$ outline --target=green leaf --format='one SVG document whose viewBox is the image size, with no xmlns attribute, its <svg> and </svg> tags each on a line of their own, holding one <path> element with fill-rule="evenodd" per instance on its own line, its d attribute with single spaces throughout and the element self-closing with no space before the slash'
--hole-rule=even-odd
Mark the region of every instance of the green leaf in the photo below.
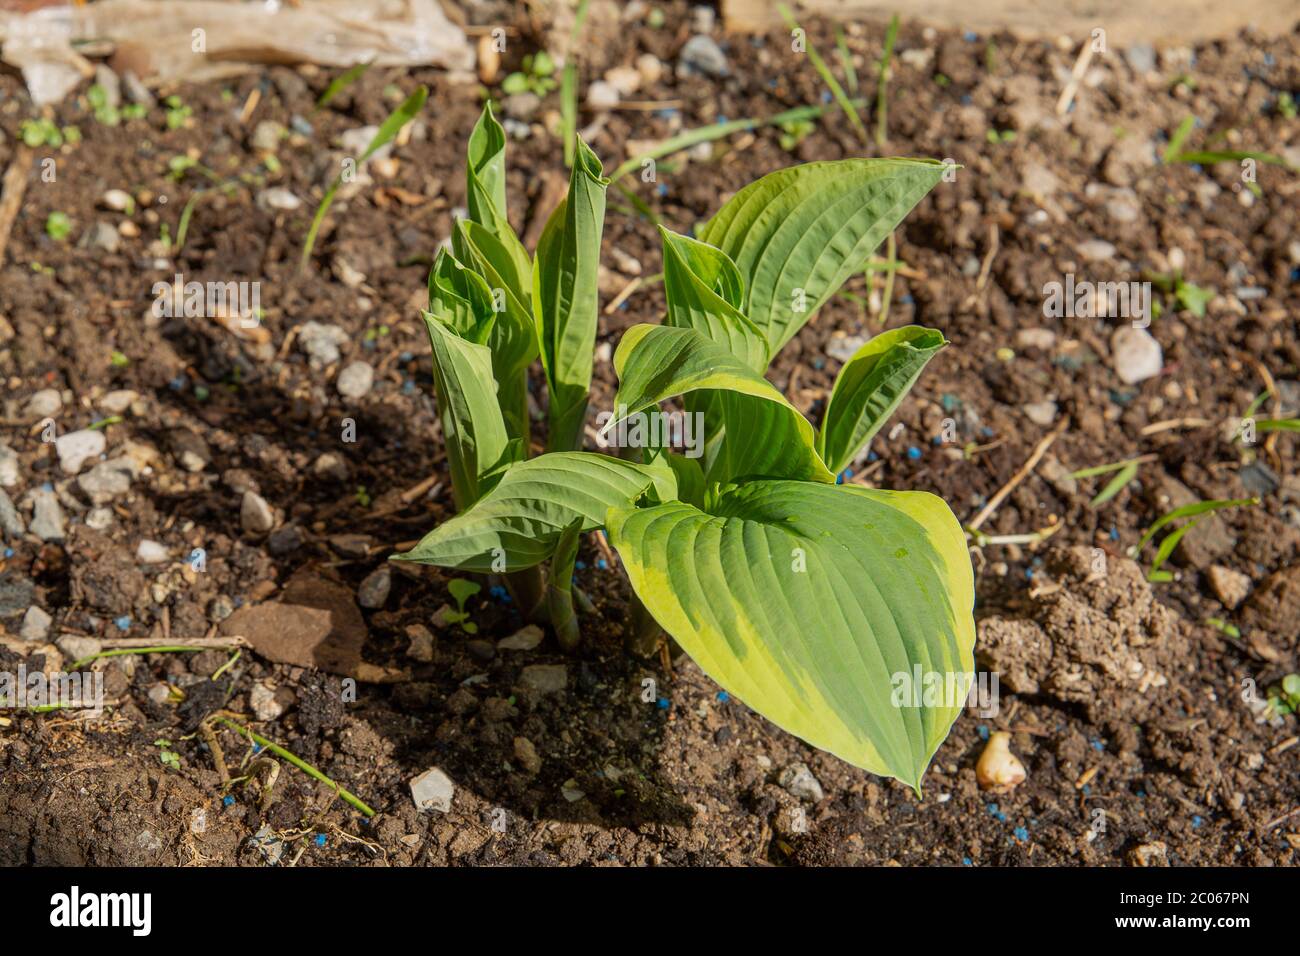
<svg viewBox="0 0 1300 956">
<path fill-rule="evenodd" d="M 665 326 L 637 325 L 625 333 L 613 358 L 620 383 L 614 401 L 615 415 L 603 429 L 609 431 L 621 420 L 647 410 L 654 410 L 659 401 L 697 391 L 713 392 L 710 413 L 723 419 L 714 431 L 724 433 L 720 442 L 711 450 L 705 477 L 707 483 L 724 482 L 747 477 L 778 477 L 833 482 L 833 477 L 816 453 L 812 426 L 773 385 L 723 347 L 692 330 Z"/>
<path fill-rule="evenodd" d="M 918 787 L 926 766 L 960 711 L 974 666 L 973 576 L 961 527 L 941 499 L 922 492 L 892 492 L 793 481 L 758 481 L 725 492 L 709 514 L 678 501 L 646 508 L 618 507 L 608 517 L 610 537 L 626 567 L 635 592 L 653 616 L 713 680 L 779 726 L 854 765 Z M 910 681 L 917 670 L 955 681 L 956 697 L 924 707 L 898 706 L 892 690 L 902 675 Z"/>
<path fill-rule="evenodd" d="M 908 326 L 879 334 L 862 346 L 841 369 L 829 398 L 821 430 L 818 436 L 818 450 L 830 470 L 837 474 L 847 468 L 897 408 L 928 362 L 947 343 L 940 332 L 918 326 Z"/>
<path fill-rule="evenodd" d="M 507 213 L 507 202 L 505 183 L 505 160 L 506 138 L 503 127 L 494 117 L 490 102 L 486 102 L 471 134 L 467 148 L 467 204 L 471 219 L 487 227 L 495 217 Z"/>
<path fill-rule="evenodd" d="M 550 557 L 563 530 L 577 518 L 581 518 L 583 533 L 603 526 L 609 508 L 629 504 L 651 489 L 658 500 L 671 500 L 677 492 L 669 476 L 638 464 L 588 452 L 550 453 L 512 465 L 497 484 L 472 507 L 432 530 L 411 550 L 392 558 L 486 573 L 507 573 L 531 567 Z"/>
<path fill-rule="evenodd" d="M 509 250 L 490 230 L 471 220 L 461 220 L 453 234 L 453 245 L 459 258 L 480 275 L 489 290 L 497 316 L 488 345 L 491 350 L 494 373 L 500 387 L 500 402 L 510 437 L 527 440 L 529 434 L 526 391 L 526 370 L 538 353 L 538 342 L 531 314 L 530 297 L 520 291 L 525 275 L 517 271 L 519 264 Z"/>
<path fill-rule="evenodd" d="M 862 265 L 918 202 L 942 179 L 947 166 L 940 161 L 912 159 L 854 159 L 804 164 L 771 173 L 739 191 L 707 224 L 698 238 L 724 251 L 736 264 L 745 280 L 747 296 L 743 311 L 763 333 L 773 356 Z"/>
<path fill-rule="evenodd" d="M 357 166 L 362 165 L 378 150 L 393 140 L 401 129 L 414 118 L 423 107 L 428 95 L 427 87 L 421 85 L 391 114 L 385 119 L 361 156 L 357 158 Z M 320 227 L 343 181 L 341 173 L 328 188 L 313 217 L 300 259 L 300 269 L 309 260 Z"/>
<path fill-rule="evenodd" d="M 546 601 L 549 620 L 562 647 L 569 651 L 576 648 L 580 639 L 579 627 L 573 605 L 573 585 L 572 581 L 583 521 L 583 517 L 577 517 L 561 532 L 551 564 L 546 593 Z"/>
<path fill-rule="evenodd" d="M 660 227 L 663 251 L 665 293 L 667 304 L 666 326 L 693 329 L 708 339 L 724 347 L 761 375 L 767 367 L 769 359 L 766 341 L 761 332 L 741 311 L 744 295 L 744 283 L 736 266 L 726 254 L 712 246 Z"/>
<path fill-rule="evenodd" d="M 579 137 L 567 197 L 551 215 L 541 235 L 532 269 L 532 304 L 543 367 L 547 377 L 550 399 L 548 449 L 571 450 L 580 446 L 587 408 L 598 319 L 598 268 L 608 180 L 603 177 L 600 160 Z"/>
<path fill-rule="evenodd" d="M 428 277 L 429 311 L 462 338 L 480 345 L 486 345 L 496 320 L 491 291 L 481 276 L 467 268 L 445 249 L 440 249 Z"/>
<path fill-rule="evenodd" d="M 434 314 L 423 313 L 433 352 L 433 379 L 450 469 L 455 502 L 458 509 L 468 508 L 487 490 L 485 478 L 502 465 L 508 450 L 508 436 L 498 403 L 496 384 L 492 371 L 492 356 L 488 347 L 460 338 Z"/>
</svg>

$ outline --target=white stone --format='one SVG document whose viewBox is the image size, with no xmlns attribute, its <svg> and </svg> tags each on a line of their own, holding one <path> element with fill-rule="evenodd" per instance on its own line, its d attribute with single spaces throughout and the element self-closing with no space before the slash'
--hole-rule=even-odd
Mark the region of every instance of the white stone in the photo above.
<svg viewBox="0 0 1300 956">
<path fill-rule="evenodd" d="M 411 780 L 410 785 L 413 799 L 418 809 L 423 812 L 437 811 L 445 813 L 450 811 L 454 794 L 454 782 L 440 769 L 435 767 L 428 770 Z"/>
<path fill-rule="evenodd" d="M 277 701 L 275 689 L 263 683 L 259 682 L 254 684 L 249 692 L 249 704 L 257 720 L 266 722 L 278 719 L 284 713 L 284 707 Z"/>
<path fill-rule="evenodd" d="M 374 378 L 374 370 L 366 361 L 358 360 L 350 363 L 340 372 L 336 382 L 336 387 L 340 394 L 348 398 L 362 398 L 372 389 Z"/>
<path fill-rule="evenodd" d="M 268 503 L 261 496 L 251 491 L 245 491 L 241 502 L 240 513 L 241 527 L 247 532 L 255 534 L 263 534 L 269 532 L 274 526 L 275 522 L 274 513 Z"/>
<path fill-rule="evenodd" d="M 824 797 L 824 792 L 819 782 L 805 764 L 798 762 L 792 764 L 782 771 L 779 780 L 780 785 L 795 797 L 815 803 L 820 802 Z"/>
<path fill-rule="evenodd" d="M 108 392 L 100 399 L 98 404 L 100 409 L 109 414 L 121 414 L 128 410 L 133 403 L 139 398 L 139 393 L 133 390 L 122 389 Z"/>
<path fill-rule="evenodd" d="M 587 105 L 591 108 L 597 110 L 606 110 L 614 108 L 618 105 L 620 98 L 618 90 L 611 84 L 604 81 L 595 81 L 589 85 L 587 93 Z"/>
<path fill-rule="evenodd" d="M 23 408 L 24 417 L 30 421 L 37 421 L 57 415 L 62 407 L 62 397 L 57 389 L 45 389 L 37 392 L 29 397 Z"/>
<path fill-rule="evenodd" d="M 52 622 L 52 616 L 39 606 L 33 605 L 27 609 L 20 627 L 20 635 L 23 639 L 31 641 L 42 641 L 46 639 Z"/>
<path fill-rule="evenodd" d="M 156 541 L 148 539 L 142 539 L 137 546 L 136 557 L 140 562 L 147 564 L 157 564 L 166 562 L 169 558 L 169 550 L 162 544 Z"/>
<path fill-rule="evenodd" d="M 56 451 L 59 457 L 62 470 L 67 474 L 74 475 L 80 471 L 87 460 L 97 457 L 105 451 L 107 443 L 104 433 L 99 430 L 84 429 L 63 434 L 56 439 Z"/>
<path fill-rule="evenodd" d="M 1158 375 L 1163 367 L 1163 353 L 1158 341 L 1145 330 L 1126 325 L 1116 330 L 1111 339 L 1111 357 L 1112 365 L 1120 379 L 1127 384 L 1135 384 Z"/>
</svg>

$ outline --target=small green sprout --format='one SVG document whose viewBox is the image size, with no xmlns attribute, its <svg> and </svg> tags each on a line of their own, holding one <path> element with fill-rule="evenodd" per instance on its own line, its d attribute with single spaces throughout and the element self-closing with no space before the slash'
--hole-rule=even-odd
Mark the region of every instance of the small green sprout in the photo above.
<svg viewBox="0 0 1300 956">
<path fill-rule="evenodd" d="M 55 241 L 61 242 L 69 236 L 72 230 L 72 223 L 68 216 L 59 210 L 49 213 L 45 225 L 45 230 L 48 236 Z"/>
<path fill-rule="evenodd" d="M 62 129 L 50 119 L 44 118 L 22 120 L 20 124 L 20 137 L 25 145 L 33 149 L 45 146 L 56 148 L 61 147 L 68 138 L 64 133 L 76 128 L 70 127 Z M 77 132 L 77 140 L 81 138 Z"/>
<path fill-rule="evenodd" d="M 96 83 L 91 86 L 87 92 L 87 99 L 92 109 L 95 119 L 103 125 L 114 127 L 119 125 L 122 118 L 121 111 L 116 107 L 110 104 L 107 90 L 100 84 Z"/>
<path fill-rule="evenodd" d="M 1291 93 L 1285 91 L 1279 94 L 1277 105 L 1277 109 L 1280 115 L 1289 120 L 1294 120 L 1297 116 L 1297 105 L 1295 99 Z"/>
<path fill-rule="evenodd" d="M 1300 712 L 1300 674 L 1290 673 L 1284 677 L 1277 686 L 1270 688 L 1268 695 L 1268 702 L 1272 713 L 1278 716 L 1284 716 Z"/>
<path fill-rule="evenodd" d="M 172 749 L 172 743 L 169 739 L 163 738 L 159 738 L 154 741 L 154 745 L 160 748 L 160 761 L 166 767 L 173 770 L 179 771 L 181 768 L 180 758 L 178 753 Z"/>
<path fill-rule="evenodd" d="M 355 495 L 356 501 L 363 507 L 369 507 L 372 501 L 371 497 L 365 485 L 360 485 L 356 487 Z"/>
<path fill-rule="evenodd" d="M 795 119 L 781 123 L 780 146 L 787 151 L 792 151 L 815 130 L 815 124 L 807 119 Z"/>
<path fill-rule="evenodd" d="M 1181 524 L 1161 541 L 1147 577 L 1149 582 L 1167 582 L 1173 580 L 1173 575 L 1161 568 L 1184 536 L 1210 513 L 1227 508 L 1258 505 L 1261 500 L 1256 497 L 1241 499 L 1200 501 L 1180 507 L 1157 519 L 1147 530 L 1138 544 L 1130 552 L 1130 557 L 1136 558 L 1148 542 L 1164 527 L 1172 522 L 1185 518 L 1193 519 Z"/>
<path fill-rule="evenodd" d="M 465 611 L 465 604 L 468 599 L 481 591 L 481 585 L 476 582 L 466 579 L 454 578 L 447 583 L 448 590 L 457 605 L 457 610 L 453 612 L 446 612 L 445 619 L 450 623 L 459 623 L 466 633 L 473 634 L 477 632 L 477 625 L 469 620 L 469 612 Z"/>
<path fill-rule="evenodd" d="M 514 72 L 506 76 L 502 83 L 501 89 L 507 96 L 528 91 L 540 96 L 544 96 L 556 88 L 557 84 L 554 78 L 555 62 L 547 51 L 541 50 L 534 54 L 525 55 L 522 64 L 522 71 Z"/>
<path fill-rule="evenodd" d="M 179 96 L 172 95 L 163 100 L 166 108 L 166 125 L 169 130 L 175 130 L 185 125 L 187 120 L 192 116 L 192 108 L 182 102 Z"/>
<path fill-rule="evenodd" d="M 1237 640 L 1241 638 L 1241 632 L 1235 625 L 1219 617 L 1209 617 L 1205 623 L 1213 627 L 1230 639 Z"/>
</svg>

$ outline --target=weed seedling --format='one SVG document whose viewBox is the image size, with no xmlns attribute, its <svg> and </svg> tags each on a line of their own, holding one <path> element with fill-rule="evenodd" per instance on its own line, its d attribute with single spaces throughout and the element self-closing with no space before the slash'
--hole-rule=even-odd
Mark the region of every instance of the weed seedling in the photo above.
<svg viewBox="0 0 1300 956">
<path fill-rule="evenodd" d="M 481 584 L 467 579 L 454 578 L 447 583 L 448 591 L 457 605 L 456 611 L 447 611 L 444 618 L 450 623 L 460 624 L 463 630 L 467 633 L 473 634 L 477 632 L 477 625 L 469 620 L 470 615 L 465 609 L 465 603 L 472 597 L 481 591 Z"/>
</svg>

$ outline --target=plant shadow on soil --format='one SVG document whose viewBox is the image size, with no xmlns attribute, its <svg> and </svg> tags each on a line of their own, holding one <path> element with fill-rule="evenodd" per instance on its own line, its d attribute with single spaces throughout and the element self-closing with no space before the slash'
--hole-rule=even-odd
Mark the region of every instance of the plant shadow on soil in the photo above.
<svg viewBox="0 0 1300 956">
<path fill-rule="evenodd" d="M 409 679 L 391 685 L 361 684 L 348 714 L 369 726 L 375 738 L 362 731 L 359 759 L 387 753 L 399 769 L 440 768 L 461 788 L 469 789 L 491 812 L 499 808 L 522 817 L 633 828 L 647 823 L 688 826 L 696 813 L 670 785 L 655 784 L 657 757 L 668 715 L 658 692 L 644 701 L 647 677 L 664 686 L 663 670 L 625 654 L 620 633 L 626 610 L 627 584 L 611 572 L 586 586 L 600 613 L 583 616 L 584 644 L 576 655 L 561 655 L 550 632 L 536 650 L 502 651 L 492 645 L 524 625 L 516 609 L 491 596 L 487 580 L 479 597 L 470 601 L 477 630 L 473 636 L 442 630 L 432 662 L 410 666 L 405 628 L 429 621 L 448 598 L 444 584 L 453 574 L 434 568 L 391 564 L 393 588 L 384 608 L 365 613 L 364 659 L 371 664 L 408 671 Z M 356 443 L 340 442 L 342 423 L 324 421 L 325 409 L 310 407 L 264 375 L 240 383 L 235 401 L 208 405 L 204 416 L 247 455 L 250 441 L 270 460 L 342 454 L 354 470 L 345 486 L 304 471 L 262 491 L 270 500 L 295 502 L 286 518 L 304 530 L 303 547 L 273 558 L 278 582 L 304 571 L 356 588 L 369 573 L 385 564 L 392 543 L 416 538 L 451 513 L 447 504 L 436 518 L 414 505 L 371 503 L 376 520 L 368 520 L 353 491 L 356 487 L 403 490 L 420 484 L 438 467 L 438 440 L 427 422 L 382 417 L 376 408 L 354 410 Z M 230 476 L 210 494 L 153 497 L 154 506 L 173 522 L 185 519 L 234 541 L 241 537 L 238 476 Z M 206 336 L 189 323 L 162 330 L 186 362 L 234 366 L 237 353 L 215 333 Z M 319 758 L 325 732 L 343 725 L 318 699 L 311 706 L 324 713 L 301 720 L 286 745 L 307 759 Z M 313 653 L 322 670 L 333 670 L 352 612 L 308 595 L 299 603 L 335 614 L 334 633 Z M 534 664 L 563 664 L 567 687 L 541 697 L 519 687 L 521 669 Z M 365 557 L 341 557 L 328 544 L 332 535 L 354 535 L 361 528 L 373 539 Z M 156 398 L 192 414 L 196 411 L 177 390 L 159 388 Z M 302 686 L 342 693 L 340 684 L 321 675 L 302 675 Z M 388 781 L 391 803 L 411 800 L 404 781 Z M 206 698 L 214 710 L 227 695 L 214 693 Z M 236 681 L 233 702 L 250 683 Z M 416 386 L 431 394 L 431 377 Z"/>
</svg>

